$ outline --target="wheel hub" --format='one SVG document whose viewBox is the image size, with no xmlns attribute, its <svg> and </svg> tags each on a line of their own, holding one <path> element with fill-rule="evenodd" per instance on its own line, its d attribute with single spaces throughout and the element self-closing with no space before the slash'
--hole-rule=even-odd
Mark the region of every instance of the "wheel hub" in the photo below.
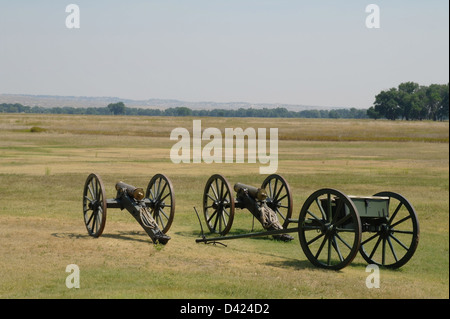
<svg viewBox="0 0 450 319">
<path fill-rule="evenodd" d="M 381 226 L 380 224 L 380 236 L 384 239 L 388 238 L 391 232 L 391 228 L 390 226 L 386 224 L 382 224 Z"/>
<path fill-rule="evenodd" d="M 92 211 L 97 211 L 100 205 L 100 203 L 96 200 L 93 201 L 88 204 L 89 209 L 94 210 Z"/>
<path fill-rule="evenodd" d="M 331 235 L 335 233 L 336 231 L 336 229 L 334 225 L 330 223 L 326 223 L 323 228 L 322 232 L 327 235 Z"/>
</svg>

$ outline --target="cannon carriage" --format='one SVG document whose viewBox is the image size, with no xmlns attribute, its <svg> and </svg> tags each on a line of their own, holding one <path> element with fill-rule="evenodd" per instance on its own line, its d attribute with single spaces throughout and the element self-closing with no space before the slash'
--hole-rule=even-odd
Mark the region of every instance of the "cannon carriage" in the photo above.
<svg viewBox="0 0 450 319">
<path fill-rule="evenodd" d="M 117 192 L 116 198 L 110 199 L 106 198 L 104 185 L 102 180 L 98 174 L 91 173 L 86 180 L 83 191 L 83 219 L 89 235 L 96 238 L 101 236 L 105 227 L 107 212 L 108 209 L 125 209 L 130 213 L 149 236 L 153 243 L 157 243 L 166 244 L 171 238 L 166 234 L 172 225 L 175 212 L 175 200 L 173 188 L 171 181 L 164 174 L 156 174 L 149 182 L 145 192 L 143 188 L 140 188 L 121 182 L 116 183 L 115 188 Z"/>
<path fill-rule="evenodd" d="M 274 213 L 279 222 L 283 227 L 287 226 L 292 215 L 293 205 L 292 195 L 289 184 L 281 175 L 273 174 L 267 177 L 259 188 L 241 183 L 236 183 L 232 189 L 230 184 L 226 178 L 218 173 L 210 177 L 207 182 L 204 190 L 203 199 L 203 211 L 208 229 L 213 233 L 219 234 L 224 236 L 229 232 L 233 224 L 236 208 L 243 209 L 248 209 L 257 220 L 267 229 L 268 222 L 266 215 L 273 218 L 272 214 L 267 214 L 261 213 L 261 209 L 267 207 Z M 233 196 L 233 188 L 236 193 L 236 197 Z"/>
<path fill-rule="evenodd" d="M 336 189 L 326 188 L 317 190 L 308 197 L 301 208 L 298 219 L 292 219 L 292 195 L 290 187 L 284 178 L 275 174 L 266 178 L 260 188 L 237 183 L 234 188 L 237 194 L 235 199 L 228 181 L 222 176 L 217 174 L 210 177 L 206 184 L 203 199 L 203 210 L 208 228 L 215 235 L 208 238 L 202 234 L 202 238 L 195 239 L 197 243 L 216 243 L 226 240 L 270 235 L 286 241 L 294 238 L 286 236 L 290 233 L 297 233 L 302 250 L 310 262 L 316 266 L 328 269 L 339 270 L 350 264 L 359 252 L 366 262 L 389 268 L 399 268 L 409 261 L 418 246 L 419 236 L 419 223 L 415 210 L 409 201 L 401 195 L 393 192 L 380 192 L 372 196 L 349 196 Z M 265 231 L 227 236 L 234 219 L 235 207 L 246 208 L 263 224 Z M 262 218 L 265 205 L 270 208 L 281 227 L 266 227 Z M 288 227 L 294 223 L 296 227 Z"/>
</svg>

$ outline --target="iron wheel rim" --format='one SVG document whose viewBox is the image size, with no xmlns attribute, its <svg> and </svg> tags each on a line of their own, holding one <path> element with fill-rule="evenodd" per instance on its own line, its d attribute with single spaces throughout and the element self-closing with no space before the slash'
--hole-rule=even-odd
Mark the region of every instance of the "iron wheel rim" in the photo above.
<svg viewBox="0 0 450 319">
<path fill-rule="evenodd" d="M 150 213 L 160 229 L 163 233 L 167 233 L 171 226 L 174 218 L 175 210 L 175 199 L 173 186 L 169 178 L 162 174 L 156 174 L 150 181 L 147 188 L 145 197 L 151 202 L 146 206 L 150 208 Z"/>
<path fill-rule="evenodd" d="M 97 174 L 92 173 L 88 177 L 85 183 L 83 194 L 83 217 L 86 228 L 90 236 L 98 238 L 103 232 L 106 222 L 107 206 L 105 192 L 102 180 Z"/>
<path fill-rule="evenodd" d="M 234 217 L 234 200 L 231 186 L 230 185 L 226 178 L 219 174 L 215 174 L 208 179 L 205 187 L 203 199 L 203 209 L 207 227 L 209 228 L 210 232 L 222 235 L 226 235 L 230 231 Z"/>
<path fill-rule="evenodd" d="M 361 224 L 358 212 L 352 201 L 344 194 L 338 190 L 330 189 L 321 189 L 310 195 L 304 204 L 300 212 L 298 230 L 300 243 L 304 253 L 310 262 L 316 266 L 323 268 L 335 270 L 339 270 L 350 264 L 358 252 L 361 240 Z M 335 207 L 335 213 L 333 213 L 333 202 Z M 322 207 L 325 202 L 326 208 Z"/>
<path fill-rule="evenodd" d="M 363 258 L 370 264 L 375 264 L 382 267 L 395 269 L 402 266 L 411 259 L 417 248 L 420 235 L 420 230 L 417 215 L 414 208 L 406 198 L 399 194 L 391 192 L 379 192 L 373 196 L 389 197 L 389 210 L 394 207 L 392 214 L 389 214 L 388 220 L 380 226 L 380 230 L 373 233 L 363 233 L 360 251 Z"/>
</svg>

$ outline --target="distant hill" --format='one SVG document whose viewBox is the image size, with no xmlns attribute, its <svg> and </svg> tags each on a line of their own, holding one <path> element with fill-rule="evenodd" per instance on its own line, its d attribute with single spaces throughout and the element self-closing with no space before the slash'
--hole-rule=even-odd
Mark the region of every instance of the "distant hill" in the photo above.
<svg viewBox="0 0 450 319">
<path fill-rule="evenodd" d="M 130 108 L 159 109 L 163 109 L 179 107 L 186 107 L 195 110 L 207 110 L 218 109 L 237 110 L 240 108 L 252 108 L 256 109 L 269 108 L 285 108 L 290 111 L 317 110 L 321 110 L 342 109 L 346 107 L 338 106 L 315 106 L 284 104 L 253 103 L 243 102 L 214 102 L 210 101 L 194 102 L 190 102 L 168 99 L 159 99 L 137 100 L 126 99 L 115 97 L 95 97 L 73 96 L 34 95 L 18 94 L 0 94 L 0 103 L 17 103 L 29 106 L 36 106 L 53 108 L 54 107 L 81 107 L 85 108 L 92 107 L 104 107 L 111 103 L 115 103 L 120 101 Z"/>
</svg>

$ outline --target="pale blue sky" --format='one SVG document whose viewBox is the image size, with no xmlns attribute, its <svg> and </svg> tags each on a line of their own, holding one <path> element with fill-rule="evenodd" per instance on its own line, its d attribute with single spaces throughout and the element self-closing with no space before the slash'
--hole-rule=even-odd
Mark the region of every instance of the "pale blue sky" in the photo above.
<svg viewBox="0 0 450 319">
<path fill-rule="evenodd" d="M 0 0 L 0 93 L 85 96 L 111 96 L 134 99 L 162 98 L 195 101 L 278 103 L 366 108 L 372 105 L 374 97 L 380 90 L 396 86 L 401 82 L 414 81 L 424 85 L 449 82 L 449 2 L 445 0 L 420 1 L 416 0 L 367 1 L 229 0 L 91 1 L 82 0 L 12 1 Z M 65 7 L 71 3 L 79 4 L 81 12 L 81 28 L 69 30 L 65 25 L 66 16 Z M 366 29 L 366 5 L 376 3 L 381 8 L 381 29 Z"/>
</svg>

